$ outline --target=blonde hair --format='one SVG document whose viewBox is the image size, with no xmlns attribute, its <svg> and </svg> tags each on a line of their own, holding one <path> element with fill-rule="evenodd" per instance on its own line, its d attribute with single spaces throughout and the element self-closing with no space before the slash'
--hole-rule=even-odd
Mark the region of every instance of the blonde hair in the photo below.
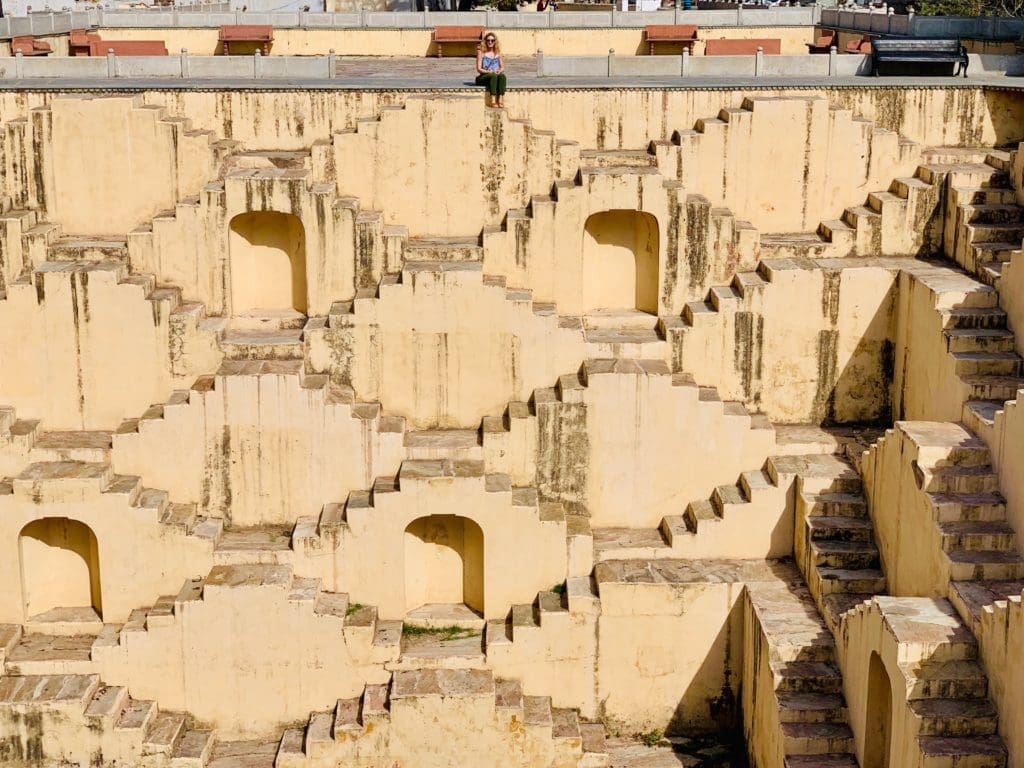
<svg viewBox="0 0 1024 768">
<path fill-rule="evenodd" d="M 493 49 L 494 53 L 500 54 L 501 52 L 500 43 L 496 34 L 490 31 L 485 31 L 480 40 L 478 47 L 478 51 L 482 52 L 486 52 L 488 49 L 485 41 L 488 36 L 494 37 L 494 45 Z"/>
</svg>

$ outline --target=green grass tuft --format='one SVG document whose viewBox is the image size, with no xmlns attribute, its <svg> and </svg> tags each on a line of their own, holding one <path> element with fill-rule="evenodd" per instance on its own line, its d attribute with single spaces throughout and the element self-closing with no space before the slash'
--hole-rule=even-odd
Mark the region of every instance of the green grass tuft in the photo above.
<svg viewBox="0 0 1024 768">
<path fill-rule="evenodd" d="M 346 611 L 346 617 L 350 616 L 356 612 L 364 608 L 362 604 L 358 603 L 354 603 L 349 605 Z"/>
<path fill-rule="evenodd" d="M 407 623 L 403 623 L 402 632 L 403 637 L 436 636 L 443 640 L 455 640 L 468 638 L 476 634 L 474 630 L 464 628 L 453 625 L 441 627 L 424 627 Z"/>
<path fill-rule="evenodd" d="M 648 747 L 655 747 L 662 741 L 664 734 L 660 729 L 655 729 L 638 735 L 639 740 Z"/>
</svg>

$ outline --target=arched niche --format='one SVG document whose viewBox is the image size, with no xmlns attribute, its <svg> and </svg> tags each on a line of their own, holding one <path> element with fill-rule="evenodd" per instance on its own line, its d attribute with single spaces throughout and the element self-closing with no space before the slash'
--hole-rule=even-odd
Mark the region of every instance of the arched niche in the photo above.
<svg viewBox="0 0 1024 768">
<path fill-rule="evenodd" d="M 657 219 L 651 214 L 636 210 L 610 210 L 590 215 L 585 224 L 583 250 L 583 306 L 586 311 L 603 309 L 639 310 L 656 314 L 658 310 L 659 229 Z"/>
<path fill-rule="evenodd" d="M 304 228 L 300 219 L 295 215 L 271 211 L 256 211 L 237 215 L 230 221 L 230 245 L 232 310 L 235 315 L 247 313 L 257 314 L 262 311 L 275 312 L 290 310 L 304 315 L 307 311 L 308 301 Z"/>
<path fill-rule="evenodd" d="M 448 604 L 463 604 L 482 615 L 484 608 L 484 554 L 483 531 L 474 521 L 456 515 L 432 515 L 415 520 L 407 526 L 404 534 L 406 610 L 410 611 L 425 605 Z"/>
<path fill-rule="evenodd" d="M 96 537 L 92 530 L 82 522 L 62 517 L 51 517 L 33 521 L 24 527 L 19 536 L 19 547 L 23 600 L 26 618 L 37 617 L 55 609 L 86 608 L 95 611 L 98 618 L 102 618 L 102 605 L 98 545 Z"/>
<path fill-rule="evenodd" d="M 890 768 L 891 733 L 892 729 L 892 702 L 893 692 L 891 680 L 882 660 L 877 652 L 872 652 L 869 664 L 867 702 L 865 717 L 865 740 L 863 768 Z"/>
</svg>

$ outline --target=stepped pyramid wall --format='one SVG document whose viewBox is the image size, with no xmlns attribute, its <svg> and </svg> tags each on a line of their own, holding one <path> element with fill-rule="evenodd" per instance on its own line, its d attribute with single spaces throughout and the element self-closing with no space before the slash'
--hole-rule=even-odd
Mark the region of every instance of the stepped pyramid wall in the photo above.
<svg viewBox="0 0 1024 768">
<path fill-rule="evenodd" d="M 0 93 L 0 762 L 6 767 L 282 768 L 489 765 L 536 767 L 638 766 L 700 736 L 760 768 L 1024 766 L 1019 677 L 1024 569 L 1021 417 L 1024 213 L 1024 103 L 1014 92 L 968 87 L 522 91 L 505 113 L 462 93 L 150 90 L 136 93 Z"/>
</svg>

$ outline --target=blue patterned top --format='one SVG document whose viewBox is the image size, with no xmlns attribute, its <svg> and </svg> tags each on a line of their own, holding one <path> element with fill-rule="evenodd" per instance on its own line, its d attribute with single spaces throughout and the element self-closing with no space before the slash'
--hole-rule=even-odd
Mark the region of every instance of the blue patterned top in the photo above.
<svg viewBox="0 0 1024 768">
<path fill-rule="evenodd" d="M 500 68 L 500 55 L 484 53 L 481 59 L 481 68 L 486 72 L 498 72 Z"/>
</svg>

